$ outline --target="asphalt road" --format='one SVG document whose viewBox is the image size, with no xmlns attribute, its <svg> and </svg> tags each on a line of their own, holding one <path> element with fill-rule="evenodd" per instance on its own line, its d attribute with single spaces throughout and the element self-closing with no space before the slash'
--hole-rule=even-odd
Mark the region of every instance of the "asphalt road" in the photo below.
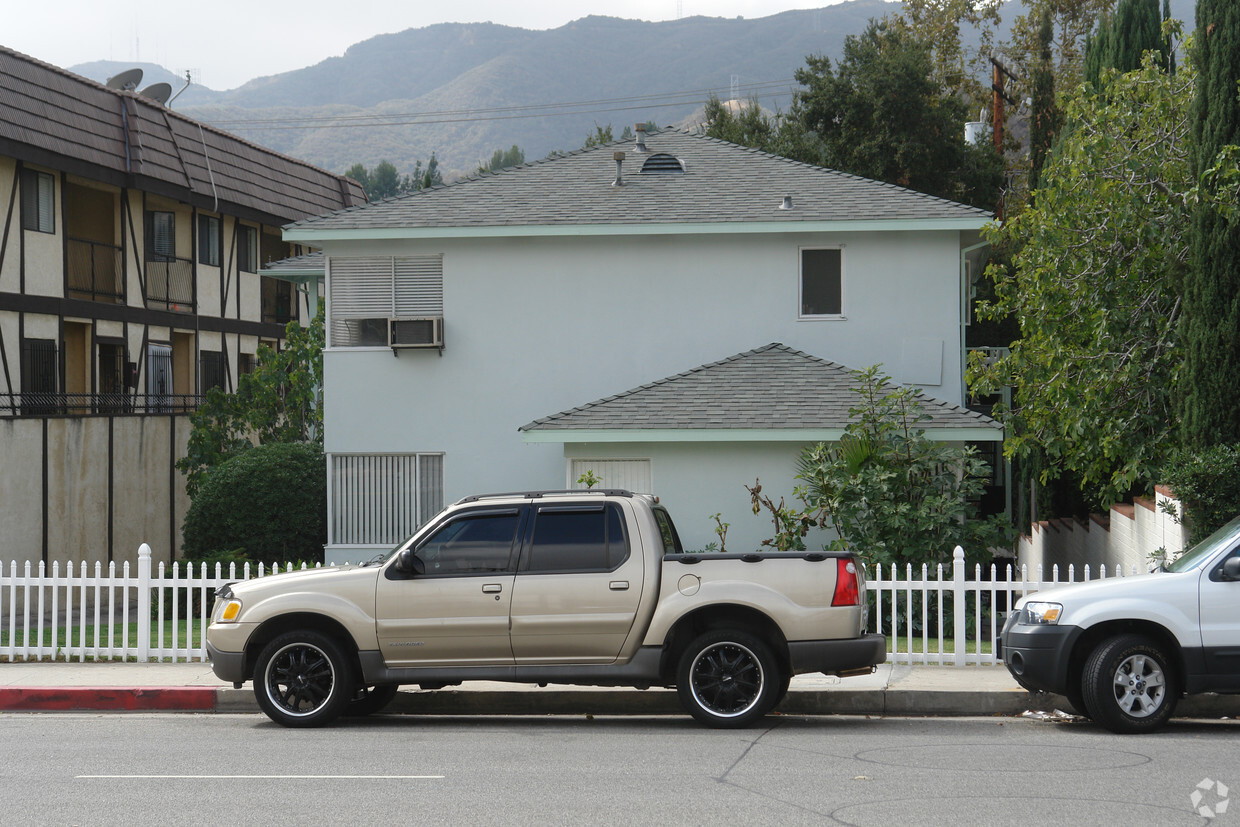
<svg viewBox="0 0 1240 827">
<path fill-rule="evenodd" d="M 0 824 L 464 824 L 856 824 L 1013 824 L 1240 825 L 1240 804 L 1209 822 L 1194 812 L 1191 796 L 1203 780 L 1226 784 L 1228 799 L 1240 799 L 1240 763 L 1236 759 L 1240 723 L 1176 721 L 1156 736 L 1118 737 L 1091 725 L 1009 718 L 935 719 L 775 716 L 751 731 L 708 731 L 684 717 L 377 717 L 321 730 L 283 730 L 258 715 L 0 714 Z M 1219 786 L 1202 791 L 1198 805 L 1219 808 Z"/>
</svg>

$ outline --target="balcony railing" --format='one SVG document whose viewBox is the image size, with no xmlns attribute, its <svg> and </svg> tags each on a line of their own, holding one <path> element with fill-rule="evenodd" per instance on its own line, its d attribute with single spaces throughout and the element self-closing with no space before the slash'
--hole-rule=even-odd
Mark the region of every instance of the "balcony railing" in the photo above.
<svg viewBox="0 0 1240 827">
<path fill-rule="evenodd" d="M 193 260 L 168 256 L 149 255 L 146 259 L 146 304 L 149 309 L 162 309 L 176 312 L 193 313 L 195 308 L 193 293 Z"/>
<path fill-rule="evenodd" d="M 122 252 L 120 246 L 70 237 L 67 240 L 66 262 L 69 291 L 76 298 L 86 298 L 93 301 L 114 302 L 123 301 Z"/>
<path fill-rule="evenodd" d="M 66 393 L 27 392 L 11 394 L 0 394 L 0 417 L 98 415 L 121 414 L 137 415 L 144 414 L 181 414 L 194 412 L 203 401 L 203 396 L 190 394 Z"/>
</svg>

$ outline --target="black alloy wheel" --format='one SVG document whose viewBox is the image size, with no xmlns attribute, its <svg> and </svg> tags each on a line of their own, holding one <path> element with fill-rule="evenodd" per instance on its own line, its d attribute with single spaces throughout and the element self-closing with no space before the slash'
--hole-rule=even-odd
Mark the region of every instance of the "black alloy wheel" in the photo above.
<svg viewBox="0 0 1240 827">
<path fill-rule="evenodd" d="M 295 631 L 280 635 L 265 646 L 257 659 L 254 680 L 255 695 L 260 707 L 273 721 L 287 727 L 312 727 L 327 724 L 343 713 L 352 699 L 355 685 L 350 662 L 339 645 L 333 639 L 315 631 Z"/>
<path fill-rule="evenodd" d="M 708 726 L 719 728 L 737 728 L 749 725 L 769 712 L 777 702 L 784 681 L 770 648 L 764 641 L 747 632 L 732 630 L 714 630 L 702 634 L 687 647 L 681 657 L 677 674 L 677 689 L 683 706 L 698 721 Z"/>
</svg>

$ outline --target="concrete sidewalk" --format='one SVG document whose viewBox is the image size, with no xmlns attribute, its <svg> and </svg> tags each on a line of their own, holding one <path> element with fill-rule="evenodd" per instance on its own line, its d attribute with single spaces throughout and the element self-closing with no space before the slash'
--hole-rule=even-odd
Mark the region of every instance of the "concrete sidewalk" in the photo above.
<svg viewBox="0 0 1240 827">
<path fill-rule="evenodd" d="M 86 710 L 122 711 L 259 712 L 250 684 L 239 690 L 216 679 L 208 663 L 171 664 L 105 663 L 18 663 L 0 663 L 0 711 L 63 711 Z M 1018 686 L 1003 666 L 936 667 L 885 664 L 870 676 L 843 679 L 809 674 L 794 678 L 779 711 L 785 714 L 812 715 L 832 714 L 918 716 L 1019 715 L 1028 711 L 1070 710 L 1063 697 L 1029 692 Z M 646 715 L 683 714 L 674 691 L 552 685 L 542 688 L 532 685 L 491 682 L 473 682 L 436 691 L 403 690 L 385 712 L 400 714 L 641 714 Z M 1202 695 L 1181 700 L 1177 714 L 1181 717 L 1240 717 L 1240 696 Z"/>
</svg>

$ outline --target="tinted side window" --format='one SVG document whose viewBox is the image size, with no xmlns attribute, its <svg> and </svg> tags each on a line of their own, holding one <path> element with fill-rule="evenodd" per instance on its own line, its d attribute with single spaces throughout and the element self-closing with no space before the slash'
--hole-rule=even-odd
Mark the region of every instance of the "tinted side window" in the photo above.
<svg viewBox="0 0 1240 827">
<path fill-rule="evenodd" d="M 463 516 L 446 524 L 425 541 L 417 551 L 417 556 L 425 562 L 427 575 L 444 575 L 501 572 L 510 570 L 512 548 L 519 521 L 519 514 L 515 511 L 510 513 Z"/>
<path fill-rule="evenodd" d="M 669 514 L 661 508 L 655 508 L 653 513 L 660 531 L 664 554 L 683 553 L 682 546 Z"/>
<path fill-rule="evenodd" d="M 610 504 L 606 506 L 568 507 L 555 506 L 538 509 L 532 543 L 521 569 L 528 572 L 612 571 L 627 559 L 629 551 L 619 507 Z"/>
</svg>

